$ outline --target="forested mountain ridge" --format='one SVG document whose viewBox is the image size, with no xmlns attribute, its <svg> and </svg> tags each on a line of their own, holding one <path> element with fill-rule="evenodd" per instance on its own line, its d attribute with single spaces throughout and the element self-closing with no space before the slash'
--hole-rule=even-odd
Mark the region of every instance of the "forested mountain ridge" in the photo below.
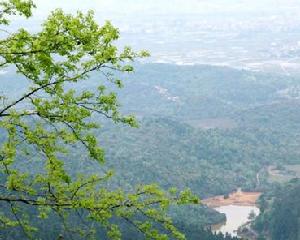
<svg viewBox="0 0 300 240">
<path fill-rule="evenodd" d="M 131 169 L 141 170 L 145 173 L 134 173 L 132 179 L 141 177 L 145 181 L 151 181 L 152 178 L 157 179 L 165 185 L 175 181 L 181 186 L 193 186 L 192 189 L 203 196 L 227 192 L 236 188 L 239 183 L 244 189 L 262 189 L 268 185 L 266 167 L 270 165 L 283 164 L 299 164 L 298 142 L 300 134 L 298 128 L 299 109 L 300 103 L 297 98 L 290 99 L 282 95 L 282 89 L 287 89 L 300 83 L 298 77 L 290 77 L 251 72 L 220 67 L 206 66 L 179 66 L 164 64 L 146 64 L 138 66 L 134 77 L 126 82 L 124 91 L 120 96 L 125 112 L 132 111 L 140 117 L 140 129 L 116 128 L 115 133 L 113 128 L 103 130 L 104 137 L 103 142 L 107 148 L 107 155 L 111 163 L 115 162 L 119 163 L 134 164 Z M 260 173 L 260 185 L 258 185 L 256 174 Z M 119 145 L 115 142 L 124 143 Z"/>
<path fill-rule="evenodd" d="M 137 130 L 120 126 L 108 125 L 97 133 L 102 143 L 105 147 L 109 165 L 117 169 L 127 168 L 133 171 L 125 171 L 121 173 L 129 182 L 134 183 L 135 178 L 149 183 L 157 180 L 166 187 L 175 181 L 180 187 L 188 186 L 203 196 L 225 193 L 233 190 L 239 185 L 246 189 L 262 189 L 268 184 L 266 166 L 280 164 L 299 164 L 299 153 L 297 147 L 300 139 L 300 135 L 298 131 L 300 102 L 297 97 L 295 87 L 300 84 L 300 78 L 252 72 L 244 70 L 237 70 L 225 67 L 204 66 L 179 66 L 167 64 L 137 64 L 136 73 L 125 78 L 124 87 L 119 93 L 123 112 L 136 114 L 140 120 L 140 126 Z M 81 88 L 93 87 L 96 78 L 92 77 Z M 260 173 L 260 186 L 257 182 L 256 172 Z M 294 89 L 293 94 L 289 95 L 287 89 Z M 11 86 L 7 81 L 7 88 Z M 97 121 L 102 121 L 99 117 Z"/>
<path fill-rule="evenodd" d="M 130 189 L 138 183 L 150 183 L 157 182 L 165 188 L 175 186 L 179 189 L 189 188 L 202 198 L 220 194 L 226 194 L 240 187 L 246 190 L 265 190 L 272 186 L 268 176 L 268 165 L 299 164 L 300 154 L 298 149 L 300 134 L 298 130 L 299 108 L 300 104 L 294 91 L 291 97 L 285 90 L 298 85 L 300 81 L 297 77 L 290 77 L 237 70 L 224 67 L 202 66 L 180 66 L 165 64 L 138 64 L 134 75 L 125 76 L 124 88 L 118 92 L 123 112 L 136 114 L 139 120 L 139 129 L 134 129 L 118 125 L 112 125 L 97 116 L 96 121 L 103 122 L 103 127 L 96 132 L 102 145 L 106 149 L 107 169 L 115 169 L 115 178 L 108 184 L 116 188 L 120 186 Z M 191 228 L 191 223 L 187 217 L 185 221 L 176 221 L 194 213 L 198 216 L 193 225 L 204 226 L 220 221 L 221 216 L 200 206 L 193 208 L 185 208 L 184 213 L 174 209 L 174 220 L 188 232 L 195 234 Z M 87 160 L 84 166 L 75 160 L 81 153 L 81 148 L 74 148 L 65 165 L 76 172 L 97 172 L 102 170 L 96 164 Z M 79 86 L 83 89 L 93 87 L 95 79 L 92 75 L 85 85 Z M 37 166 L 34 160 L 31 166 Z M 6 87 L 11 88 L 9 82 Z M 9 76 L 9 71 L 4 77 Z"/>
<path fill-rule="evenodd" d="M 129 75 L 127 81 L 125 77 L 125 86 L 120 93 L 120 98 L 124 108 L 129 109 L 143 116 L 157 114 L 165 116 L 171 115 L 181 120 L 189 120 L 203 118 L 232 117 L 232 113 L 238 115 L 238 111 L 246 110 L 260 106 L 273 104 L 287 100 L 297 99 L 297 95 L 292 91 L 287 90 L 291 88 L 296 90 L 295 86 L 299 86 L 300 82 L 299 78 L 295 77 L 290 77 L 283 75 L 239 70 L 231 68 L 205 65 L 183 66 L 168 64 L 141 64 L 136 66 L 136 71 L 134 75 Z"/>
</svg>

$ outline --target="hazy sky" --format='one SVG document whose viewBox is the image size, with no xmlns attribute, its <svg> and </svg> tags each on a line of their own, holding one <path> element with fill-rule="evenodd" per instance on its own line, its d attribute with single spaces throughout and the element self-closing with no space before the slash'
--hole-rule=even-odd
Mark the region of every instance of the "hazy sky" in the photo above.
<svg viewBox="0 0 300 240">
<path fill-rule="evenodd" d="M 65 0 L 34 0 L 38 6 L 38 14 L 41 15 L 46 13 L 55 8 L 60 7 L 68 11 L 73 11 L 79 9 L 83 10 L 92 9 L 103 14 L 108 13 L 128 14 L 137 13 L 141 13 L 145 14 L 150 13 L 208 13 L 231 12 L 241 12 L 245 11 L 249 12 L 254 11 L 267 11 L 265 12 L 274 11 L 288 11 L 292 10 L 297 11 L 300 9 L 300 0 L 71 0 L 73 1 Z"/>
<path fill-rule="evenodd" d="M 122 29 L 122 26 L 127 27 L 128 23 L 132 24 L 137 19 L 135 23 L 142 24 L 151 21 L 152 16 L 156 14 L 169 17 L 171 15 L 176 18 L 184 13 L 185 16 L 196 15 L 205 19 L 217 19 L 221 21 L 226 18 L 237 19 L 234 17 L 251 19 L 252 17 L 256 18 L 265 17 L 272 19 L 276 15 L 287 19 L 293 16 L 298 16 L 300 9 L 300 0 L 34 0 L 37 6 L 34 12 L 34 16 L 28 21 L 24 22 L 24 18 L 16 20 L 11 27 L 18 28 L 20 23 L 24 26 L 33 29 L 37 26 L 49 15 L 50 11 L 60 7 L 67 12 L 76 12 L 77 10 L 86 11 L 90 9 L 94 10 L 96 18 L 100 24 L 105 20 L 110 20 Z"/>
<path fill-rule="evenodd" d="M 204 60 L 200 56 L 206 56 L 207 52 L 216 52 L 216 63 L 223 63 L 228 49 L 228 59 L 232 59 L 232 52 L 231 47 L 240 44 L 235 51 L 240 53 L 236 55 L 242 59 L 248 59 L 253 46 L 258 48 L 253 56 L 254 62 L 258 54 L 262 53 L 262 59 L 266 60 L 263 54 L 267 51 L 272 51 L 274 45 L 281 46 L 283 55 L 290 50 L 290 46 L 299 45 L 299 37 L 292 35 L 299 32 L 300 26 L 300 0 L 34 0 L 37 6 L 33 17 L 26 21 L 18 19 L 9 27 L 16 29 L 22 26 L 33 32 L 40 30 L 40 24 L 49 14 L 52 9 L 61 8 L 67 12 L 86 11 L 90 9 L 94 10 L 96 19 L 100 25 L 106 20 L 111 20 L 114 25 L 120 29 L 121 34 L 120 45 L 128 44 L 136 49 L 147 49 L 160 60 L 175 59 L 179 61 L 194 62 L 194 60 L 212 61 L 208 53 L 208 58 Z M 220 31 L 231 31 L 227 37 L 226 33 L 223 38 L 218 35 Z M 234 40 L 236 36 L 241 36 L 242 40 L 238 43 Z M 272 56 L 278 56 L 282 54 L 275 51 Z M 263 34 L 250 35 L 255 32 L 259 32 Z M 250 43 L 246 36 L 252 36 Z M 204 30 L 206 35 L 202 35 Z M 274 32 L 273 36 L 270 32 Z"/>
</svg>

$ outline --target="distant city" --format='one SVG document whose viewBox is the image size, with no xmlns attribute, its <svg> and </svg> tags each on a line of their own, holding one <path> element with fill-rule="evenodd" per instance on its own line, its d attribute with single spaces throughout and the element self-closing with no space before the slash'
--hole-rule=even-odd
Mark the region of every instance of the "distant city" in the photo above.
<svg viewBox="0 0 300 240">
<path fill-rule="evenodd" d="M 79 0 L 75 0 L 71 6 L 63 1 L 56 0 L 48 2 L 36 0 L 37 7 L 45 10 L 37 12 L 36 16 L 26 23 L 22 20 L 23 24 L 34 31 L 39 28 L 39 24 L 53 8 L 60 7 L 67 11 L 72 12 L 78 9 L 84 11 L 93 10 L 97 19 L 101 22 L 109 20 L 120 29 L 121 37 L 120 46 L 129 45 L 137 49 L 148 49 L 152 57 L 146 61 L 161 63 L 169 63 L 183 65 L 206 64 L 210 65 L 225 66 L 256 71 L 274 72 L 286 75 L 291 75 L 299 73 L 300 65 L 300 19 L 297 14 L 300 10 L 300 2 L 292 0 L 279 0 L 275 1 L 267 0 L 256 1 L 244 0 L 230 0 L 226 1 L 218 0 L 187 0 L 162 1 L 152 0 L 146 2 L 142 1 L 125 0 L 121 2 L 116 0 L 108 1 L 93 1 L 83 5 Z M 15 23 L 11 28 L 18 28 L 19 24 Z"/>
<path fill-rule="evenodd" d="M 295 16 L 289 16 L 273 15 L 264 17 L 248 15 L 244 16 L 210 16 L 192 15 L 170 16 L 154 15 L 147 17 L 141 17 L 140 21 L 136 21 L 136 18 L 125 23 L 117 20 L 115 25 L 119 26 L 122 33 L 122 40 L 136 48 L 144 48 L 150 51 L 152 56 L 151 61 L 162 63 L 172 63 L 182 65 L 205 64 L 227 66 L 257 71 L 277 72 L 287 75 L 291 75 L 300 71 L 300 20 Z"/>
</svg>

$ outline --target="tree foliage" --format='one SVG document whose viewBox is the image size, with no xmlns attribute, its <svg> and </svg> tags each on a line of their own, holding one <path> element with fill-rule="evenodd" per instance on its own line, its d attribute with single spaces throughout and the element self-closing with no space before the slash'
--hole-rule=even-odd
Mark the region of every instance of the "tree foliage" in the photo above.
<svg viewBox="0 0 300 240">
<path fill-rule="evenodd" d="M 54 10 L 43 24 L 40 32 L 32 33 L 22 28 L 14 33 L 5 32 L 5 37 L 1 39 L 0 50 L 0 68 L 6 68 L 23 77 L 29 84 L 27 92 L 15 99 L 10 98 L 10 93 L 1 96 L 2 102 L 0 108 L 0 131 L 3 139 L 0 150 L 0 201 L 1 205 L 0 222 L 1 231 L 13 230 L 22 231 L 23 237 L 34 238 L 39 234 L 39 226 L 32 220 L 32 214 L 43 220 L 55 215 L 61 220 L 62 236 L 67 233 L 84 237 L 95 237 L 99 226 L 104 229 L 110 239 L 122 239 L 122 234 L 117 219 L 121 219 L 132 225 L 147 239 L 184 239 L 184 235 L 175 228 L 170 217 L 166 213 L 167 208 L 173 204 L 198 203 L 198 199 L 188 190 L 181 192 L 174 190 L 164 191 L 155 185 L 139 185 L 132 193 L 119 189 L 111 189 L 107 187 L 107 181 L 114 174 L 110 171 L 93 175 L 73 174 L 66 170 L 65 165 L 66 157 L 73 147 L 83 146 L 88 157 L 100 164 L 104 164 L 104 152 L 93 133 L 95 129 L 100 127 L 93 119 L 101 117 L 109 118 L 116 123 L 121 123 L 134 127 L 138 125 L 132 115 L 122 115 L 119 111 L 119 104 L 115 93 L 106 87 L 112 84 L 121 89 L 122 82 L 114 73 L 131 73 L 134 69 L 130 63 L 137 58 L 149 56 L 146 51 L 134 52 L 129 46 L 120 51 L 114 44 L 119 37 L 119 31 L 109 21 L 100 27 L 94 19 L 93 12 L 83 13 L 79 12 L 75 15 L 66 14 L 61 10 Z M 10 0 L 1 2 L 0 23 L 3 26 L 9 25 L 11 15 L 30 17 L 32 8 L 35 7 L 32 1 Z M 98 75 L 97 88 L 77 91 L 76 85 L 84 85 L 92 72 Z M 91 223 L 87 225 L 79 224 L 72 229 L 68 226 L 70 217 L 75 213 L 80 214 Z M 43 166 L 24 171 L 24 167 L 32 160 L 37 160 Z"/>
<path fill-rule="evenodd" d="M 299 203 L 300 199 L 300 180 L 296 178 L 289 182 L 278 186 L 262 195 L 259 202 L 260 206 L 260 214 L 255 220 L 253 225 L 254 229 L 264 237 L 276 240 L 285 240 L 300 239 L 300 223 L 299 219 L 300 213 L 300 207 Z"/>
</svg>

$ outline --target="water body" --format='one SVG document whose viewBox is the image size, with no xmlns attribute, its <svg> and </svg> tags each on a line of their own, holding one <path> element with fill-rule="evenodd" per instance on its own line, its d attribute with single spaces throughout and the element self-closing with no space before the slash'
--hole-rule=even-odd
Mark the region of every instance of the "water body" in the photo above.
<svg viewBox="0 0 300 240">
<path fill-rule="evenodd" d="M 224 234 L 227 232 L 234 236 L 237 236 L 237 229 L 242 225 L 248 222 L 249 220 L 248 218 L 250 213 L 253 211 L 257 217 L 258 213 L 259 215 L 259 208 L 255 206 L 248 206 L 230 205 L 226 205 L 228 206 L 223 206 L 215 208 L 218 212 L 223 213 L 226 215 L 226 222 L 216 225 L 215 225 L 211 228 L 216 232 L 220 232 Z"/>
</svg>

